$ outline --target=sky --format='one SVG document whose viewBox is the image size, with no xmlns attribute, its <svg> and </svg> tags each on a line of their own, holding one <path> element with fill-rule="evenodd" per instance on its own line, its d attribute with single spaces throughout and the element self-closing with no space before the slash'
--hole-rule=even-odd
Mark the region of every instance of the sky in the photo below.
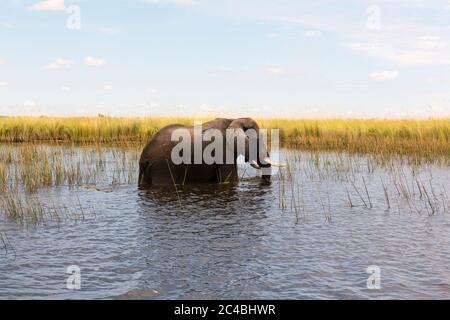
<svg viewBox="0 0 450 320">
<path fill-rule="evenodd" d="M 181 116 L 210 115 L 266 117 L 450 117 L 450 0 L 372 0 L 310 1 L 288 0 L 191 0 L 0 0 L 0 115 L 56 115 L 71 116 L 86 115 L 137 116 L 170 115 Z"/>
</svg>

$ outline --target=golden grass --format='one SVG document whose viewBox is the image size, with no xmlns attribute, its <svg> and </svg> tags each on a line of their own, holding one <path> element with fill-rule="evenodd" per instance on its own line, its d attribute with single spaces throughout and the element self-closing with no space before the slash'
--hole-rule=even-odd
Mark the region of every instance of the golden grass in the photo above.
<svg viewBox="0 0 450 320">
<path fill-rule="evenodd" d="M 193 123 L 193 119 L 171 118 L 167 117 L 161 118 L 129 118 L 95 117 L 61 118 L 53 117 L 4 117 L 0 119 L 0 142 L 37 142 L 41 141 L 52 142 L 97 143 L 118 142 L 141 142 L 146 140 L 165 125 L 172 123 L 179 123 L 188 124 Z"/>
<path fill-rule="evenodd" d="M 432 159 L 436 157 L 450 157 L 450 119 L 406 120 L 396 120 L 374 119 L 367 120 L 345 119 L 310 120 L 278 120 L 274 119 L 264 120 L 260 121 L 262 127 L 279 128 L 282 145 L 299 147 L 303 149 L 343 151 L 354 153 L 364 153 L 393 155 L 393 154 L 423 157 Z"/>
<path fill-rule="evenodd" d="M 88 117 L 80 118 L 29 117 L 0 117 L 0 212 L 10 219 L 25 224 L 37 224 L 49 218 L 58 221 L 73 210 L 39 201 L 39 191 L 58 186 L 93 188 L 98 191 L 110 192 L 103 187 L 119 184 L 136 184 L 139 156 L 143 146 L 160 128 L 172 123 L 193 124 L 195 120 L 207 121 L 211 118 L 181 118 L 171 117 L 137 118 Z M 387 210 L 406 199 L 411 210 L 419 213 L 426 212 L 431 215 L 448 210 L 450 203 L 446 188 L 442 192 L 430 182 L 425 183 L 414 177 L 415 187 L 408 184 L 398 170 L 397 158 L 406 159 L 408 164 L 413 165 L 427 161 L 450 165 L 450 119 L 404 120 L 370 119 L 256 119 L 262 129 L 280 129 L 281 146 L 310 151 L 311 161 L 304 167 L 291 170 L 290 166 L 300 163 L 299 159 L 290 159 L 288 170 L 280 172 L 280 208 L 292 207 L 298 220 L 307 218 L 303 187 L 304 181 L 298 181 L 293 172 L 303 172 L 315 181 L 330 178 L 351 182 L 347 191 L 348 201 L 351 208 L 359 205 L 371 210 L 373 199 L 364 179 L 356 179 L 357 173 L 365 170 L 372 175 L 376 167 L 393 168 L 393 187 L 383 180 L 380 187 L 385 197 Z M 321 204 L 326 221 L 331 221 L 330 194 L 322 194 L 318 189 L 318 200 Z M 350 154 L 370 154 L 366 161 L 367 168 L 356 170 Z M 335 158 L 326 160 L 326 155 L 320 151 L 337 151 Z"/>
<path fill-rule="evenodd" d="M 256 119 L 261 127 L 268 129 L 275 128 L 279 129 L 282 146 L 294 147 L 310 150 L 324 150 L 343 151 L 353 153 L 393 154 L 408 155 L 431 158 L 440 157 L 450 157 L 450 118 L 442 119 L 409 120 L 363 119 L 286 119 L 263 118 Z M 156 132 L 164 126 L 172 123 L 193 124 L 194 120 L 206 121 L 210 119 L 165 117 L 139 118 L 90 117 L 68 118 L 43 117 L 1 117 L 0 122 L 0 142 L 43 142 L 102 143 L 135 143 L 142 145 Z"/>
</svg>

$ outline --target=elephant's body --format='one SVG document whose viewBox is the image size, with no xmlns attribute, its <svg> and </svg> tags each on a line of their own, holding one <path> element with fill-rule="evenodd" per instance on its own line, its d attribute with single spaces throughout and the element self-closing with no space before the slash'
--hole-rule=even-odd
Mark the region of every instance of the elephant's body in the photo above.
<svg viewBox="0 0 450 320">
<path fill-rule="evenodd" d="M 203 161 L 198 164 L 194 164 L 194 154 L 192 151 L 192 158 L 189 164 L 182 163 L 178 165 L 173 163 L 171 157 L 172 150 L 180 141 L 171 141 L 172 133 L 177 129 L 186 129 L 193 138 L 194 136 L 194 127 L 176 124 L 172 124 L 165 127 L 155 134 L 145 147 L 142 153 L 139 164 L 139 186 L 178 184 L 181 185 L 185 184 L 215 182 L 217 183 L 226 182 L 234 182 L 238 180 L 237 159 L 238 155 L 234 154 L 234 159 L 232 163 L 225 161 L 226 153 L 226 141 L 223 141 L 224 159 L 221 164 L 207 164 Z M 259 129 L 255 121 L 249 118 L 237 119 L 224 119 L 220 118 L 202 124 L 202 133 L 209 129 L 216 129 L 222 132 L 224 136 L 227 129 L 234 126 L 244 132 L 249 128 L 254 128 Z M 202 151 L 210 142 L 206 142 L 202 141 Z M 192 137 L 191 142 L 191 150 L 194 150 L 194 140 Z"/>
<path fill-rule="evenodd" d="M 171 151 L 179 141 L 171 141 L 172 132 L 177 129 L 187 129 L 193 138 L 194 131 L 194 127 L 175 124 L 166 126 L 156 133 L 143 150 L 140 161 L 139 182 L 141 186 L 159 184 L 183 184 L 213 182 L 237 181 L 237 164 L 204 164 L 194 164 L 194 159 L 192 159 L 191 164 L 185 164 L 175 165 L 171 160 Z M 209 129 L 213 128 L 225 131 L 233 120 L 227 119 L 217 119 L 212 121 L 207 122 L 202 125 L 203 132 Z M 210 142 L 203 142 L 203 149 L 208 143 Z M 192 142 L 192 151 L 194 147 Z"/>
</svg>

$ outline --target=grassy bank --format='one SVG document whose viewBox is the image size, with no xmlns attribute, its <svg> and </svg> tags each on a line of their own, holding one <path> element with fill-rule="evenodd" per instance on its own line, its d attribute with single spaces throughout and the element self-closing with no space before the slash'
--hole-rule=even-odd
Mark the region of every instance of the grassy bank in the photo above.
<svg viewBox="0 0 450 320">
<path fill-rule="evenodd" d="M 355 153 L 398 154 L 425 157 L 450 157 L 450 119 L 400 120 L 369 119 L 365 120 L 349 119 L 257 119 L 262 128 L 276 128 L 280 130 L 281 145 L 310 150 L 325 150 L 344 151 Z M 132 143 L 143 144 L 156 132 L 165 125 L 172 123 L 192 124 L 196 120 L 208 121 L 207 117 L 203 119 L 166 117 L 143 118 L 115 118 L 107 117 L 73 118 L 30 117 L 0 117 L 0 142 L 43 142 L 102 143 Z"/>
</svg>

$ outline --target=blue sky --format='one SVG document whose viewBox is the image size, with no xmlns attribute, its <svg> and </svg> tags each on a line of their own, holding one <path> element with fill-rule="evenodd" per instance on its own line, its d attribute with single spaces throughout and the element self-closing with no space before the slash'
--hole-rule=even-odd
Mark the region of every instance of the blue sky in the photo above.
<svg viewBox="0 0 450 320">
<path fill-rule="evenodd" d="M 30 0 L 0 0 L 0 114 L 65 115 L 95 115 L 99 113 L 121 116 L 150 115 L 197 115 L 315 117 L 343 116 L 348 117 L 411 117 L 450 116 L 450 1 L 392 0 L 367 1 L 361 0 L 328 1 L 268 0 L 58 0 L 42 1 Z M 68 28 L 68 22 L 80 22 L 81 29 Z"/>
</svg>

